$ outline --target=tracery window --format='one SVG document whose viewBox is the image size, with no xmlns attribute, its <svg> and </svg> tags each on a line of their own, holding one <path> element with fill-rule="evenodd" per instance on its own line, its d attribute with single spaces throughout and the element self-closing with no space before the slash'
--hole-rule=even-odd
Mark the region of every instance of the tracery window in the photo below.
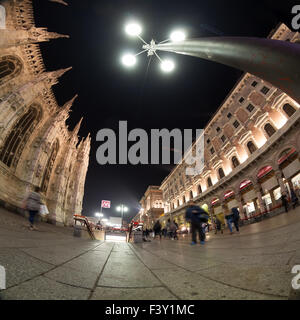
<svg viewBox="0 0 300 320">
<path fill-rule="evenodd" d="M 0 57 L 0 85 L 10 80 L 18 75 L 21 71 L 22 67 L 22 63 L 20 59 L 14 56 L 9 55 Z"/>
<path fill-rule="evenodd" d="M 51 176 L 51 175 L 54 165 L 59 149 L 59 145 L 58 140 L 55 140 L 55 141 L 52 146 L 50 154 L 46 167 L 43 178 L 41 187 L 41 191 L 44 193 L 46 193 L 48 188 Z"/>
<path fill-rule="evenodd" d="M 38 105 L 33 105 L 29 107 L 26 113 L 22 115 L 20 119 L 16 121 L 16 123 L 6 138 L 4 143 L 0 150 L 0 160 L 9 167 L 16 167 L 20 158 L 24 148 L 30 136 L 34 130 L 37 124 L 41 119 L 41 109 Z"/>
</svg>

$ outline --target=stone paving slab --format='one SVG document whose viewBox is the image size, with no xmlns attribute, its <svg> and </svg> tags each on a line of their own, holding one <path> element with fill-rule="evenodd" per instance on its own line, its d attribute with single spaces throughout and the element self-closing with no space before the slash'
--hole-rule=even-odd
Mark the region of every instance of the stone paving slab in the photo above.
<svg viewBox="0 0 300 320">
<path fill-rule="evenodd" d="M 177 298 L 173 295 L 165 288 L 161 287 L 149 288 L 128 288 L 124 289 L 120 288 L 113 288 L 97 287 L 91 298 L 93 300 L 158 300 L 177 300 Z"/>
<path fill-rule="evenodd" d="M 287 266 L 277 267 L 270 267 L 266 268 L 262 266 L 258 265 L 253 266 L 237 264 L 223 264 L 223 265 L 210 268 L 206 270 L 202 270 L 197 272 L 199 275 L 207 277 L 210 279 L 218 281 L 234 287 L 236 287 L 250 291 L 255 291 L 264 294 L 277 296 L 288 297 L 291 287 L 292 276 L 290 272 L 291 269 Z"/>
<path fill-rule="evenodd" d="M 99 280 L 98 286 L 121 287 L 153 287 L 158 286 L 161 284 L 146 267 L 137 259 L 133 253 L 129 254 L 122 254 L 121 256 L 119 252 L 112 252 L 108 260 L 102 275 Z"/>
<path fill-rule="evenodd" d="M 16 285 L 48 271 L 53 268 L 53 265 L 44 262 L 29 256 L 24 253 L 19 251 L 15 249 L 0 249 L 0 265 L 4 266 L 6 270 L 6 275 L 7 281 L 6 287 L 8 288 Z"/>
<path fill-rule="evenodd" d="M 175 270 L 154 270 L 154 272 L 165 285 L 181 299 L 186 300 L 259 300 L 284 299 L 283 297 L 279 297 L 257 293 L 252 291 L 244 290 L 230 286 L 211 280 L 204 278 L 200 274 L 192 272 L 188 272 L 181 269 Z"/>
<path fill-rule="evenodd" d="M 18 286 L 11 288 L 1 292 L 1 299 L 8 300 L 85 300 L 89 298 L 90 290 L 62 284 L 42 276 L 38 277 L 23 283 Z"/>
</svg>

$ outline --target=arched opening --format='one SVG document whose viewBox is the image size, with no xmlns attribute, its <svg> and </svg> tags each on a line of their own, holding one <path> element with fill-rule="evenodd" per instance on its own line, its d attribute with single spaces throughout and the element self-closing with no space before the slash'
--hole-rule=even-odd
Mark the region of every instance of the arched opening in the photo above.
<svg viewBox="0 0 300 320">
<path fill-rule="evenodd" d="M 283 107 L 283 111 L 288 115 L 286 116 L 291 117 L 296 111 L 296 109 L 294 107 L 287 103 L 287 105 L 286 103 Z"/>
<path fill-rule="evenodd" d="M 18 75 L 21 71 L 22 67 L 22 63 L 20 59 L 14 56 L 9 55 L 0 57 L 0 85 L 10 80 Z"/>
<path fill-rule="evenodd" d="M 177 207 L 181 206 L 180 205 L 180 203 L 178 199 L 177 201 Z"/>
<path fill-rule="evenodd" d="M 207 179 L 207 183 L 208 187 L 212 187 L 212 181 L 210 177 Z"/>
<path fill-rule="evenodd" d="M 268 136 L 271 137 L 276 131 L 274 127 L 269 123 L 267 123 L 264 127 L 264 129 Z"/>
<path fill-rule="evenodd" d="M 202 189 L 200 183 L 198 186 L 198 194 L 199 196 L 202 192 Z"/>
<path fill-rule="evenodd" d="M 193 198 L 193 193 L 194 192 L 190 191 L 190 200 L 194 199 Z"/>
<path fill-rule="evenodd" d="M 223 168 L 219 168 L 218 172 L 220 180 L 221 179 L 225 177 L 225 174 Z"/>
<path fill-rule="evenodd" d="M 41 191 L 46 194 L 47 192 L 51 176 L 51 175 L 54 165 L 59 149 L 59 145 L 58 140 L 55 140 L 55 141 L 52 146 L 50 156 L 47 163 L 43 178 L 41 187 Z"/>
<path fill-rule="evenodd" d="M 26 113 L 21 116 L 16 122 L 13 128 L 10 132 L 6 138 L 4 143 L 0 151 L 0 160 L 9 167 L 16 167 L 20 158 L 24 148 L 30 136 L 34 130 L 37 124 L 41 119 L 41 110 L 39 106 L 33 105 L 29 107 Z"/>
<path fill-rule="evenodd" d="M 186 203 L 186 198 L 187 197 L 183 196 L 183 203 Z"/>
<path fill-rule="evenodd" d="M 239 166 L 240 163 L 236 156 L 233 156 L 232 159 L 232 164 L 235 169 L 238 165 Z"/>
<path fill-rule="evenodd" d="M 250 140 L 247 144 L 247 147 L 249 151 L 251 154 L 255 152 L 257 149 L 253 142 L 251 141 Z"/>
</svg>

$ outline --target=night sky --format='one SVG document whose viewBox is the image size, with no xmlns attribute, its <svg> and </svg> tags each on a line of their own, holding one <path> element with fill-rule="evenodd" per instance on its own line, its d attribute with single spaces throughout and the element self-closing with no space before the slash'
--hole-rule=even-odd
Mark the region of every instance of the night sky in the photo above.
<svg viewBox="0 0 300 320">
<path fill-rule="evenodd" d="M 186 30 L 189 38 L 216 36 L 242 36 L 265 37 L 282 21 L 291 28 L 292 8 L 296 1 L 230 0 L 190 1 L 150 0 L 66 0 L 70 6 L 65 6 L 45 0 L 34 0 L 34 7 L 36 26 L 49 28 L 48 30 L 70 35 L 70 39 L 60 39 L 41 44 L 42 53 L 48 71 L 73 66 L 72 70 L 62 77 L 59 84 L 53 87 L 58 103 L 62 105 L 77 93 L 79 97 L 67 122 L 71 130 L 83 115 L 84 119 L 79 135 L 86 136 L 90 131 L 92 138 L 92 144 L 89 168 L 86 181 L 83 214 L 89 216 L 100 210 L 101 200 L 112 200 L 112 209 L 104 209 L 105 215 L 118 216 L 115 207 L 122 203 L 129 207 L 128 220 L 136 214 L 139 209 L 139 201 L 149 185 L 160 185 L 162 181 L 172 170 L 173 166 L 151 165 L 112 165 L 100 166 L 96 160 L 96 151 L 100 144 L 96 139 L 97 131 L 103 128 L 110 128 L 118 131 L 119 120 L 128 120 L 128 129 L 142 128 L 148 131 L 153 128 L 162 129 L 204 128 L 207 123 L 238 80 L 242 72 L 225 66 L 191 57 L 162 53 L 162 57 L 170 56 L 176 63 L 176 70 L 170 74 L 161 74 L 157 59 L 152 60 L 148 68 L 148 61 L 146 55 L 139 57 L 138 66 L 133 70 L 124 69 L 120 62 L 121 54 L 127 50 L 139 51 L 142 45 L 138 40 L 127 37 L 124 31 L 124 24 L 133 17 L 143 23 L 143 37 L 147 42 L 153 38 L 158 41 L 166 39 L 174 28 L 182 27 Z"/>
</svg>

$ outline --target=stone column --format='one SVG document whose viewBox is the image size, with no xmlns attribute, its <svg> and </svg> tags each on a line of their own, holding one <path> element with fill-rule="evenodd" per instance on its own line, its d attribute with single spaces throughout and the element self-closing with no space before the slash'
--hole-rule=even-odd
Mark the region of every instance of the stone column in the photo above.
<svg viewBox="0 0 300 320">
<path fill-rule="evenodd" d="M 270 190 L 269 192 L 271 197 L 272 205 L 273 209 L 276 205 L 276 200 L 275 199 L 273 190 Z"/>
<path fill-rule="evenodd" d="M 242 195 L 240 193 L 236 195 L 236 199 L 239 203 L 239 207 L 240 217 L 243 218 L 247 218 L 246 212 L 244 215 L 243 202 Z"/>
<path fill-rule="evenodd" d="M 254 186 L 254 188 L 256 192 L 257 197 L 259 206 L 259 208 L 257 208 L 257 205 L 255 200 L 254 202 L 256 210 L 258 209 L 259 212 L 261 213 L 266 210 L 265 209 L 264 203 L 262 198 L 261 189 L 261 185 L 257 182 Z"/>
<path fill-rule="evenodd" d="M 281 190 L 281 194 L 285 193 L 287 191 L 283 181 L 283 174 L 281 170 L 279 169 L 277 170 L 275 170 L 275 174 L 279 184 Z"/>
</svg>

